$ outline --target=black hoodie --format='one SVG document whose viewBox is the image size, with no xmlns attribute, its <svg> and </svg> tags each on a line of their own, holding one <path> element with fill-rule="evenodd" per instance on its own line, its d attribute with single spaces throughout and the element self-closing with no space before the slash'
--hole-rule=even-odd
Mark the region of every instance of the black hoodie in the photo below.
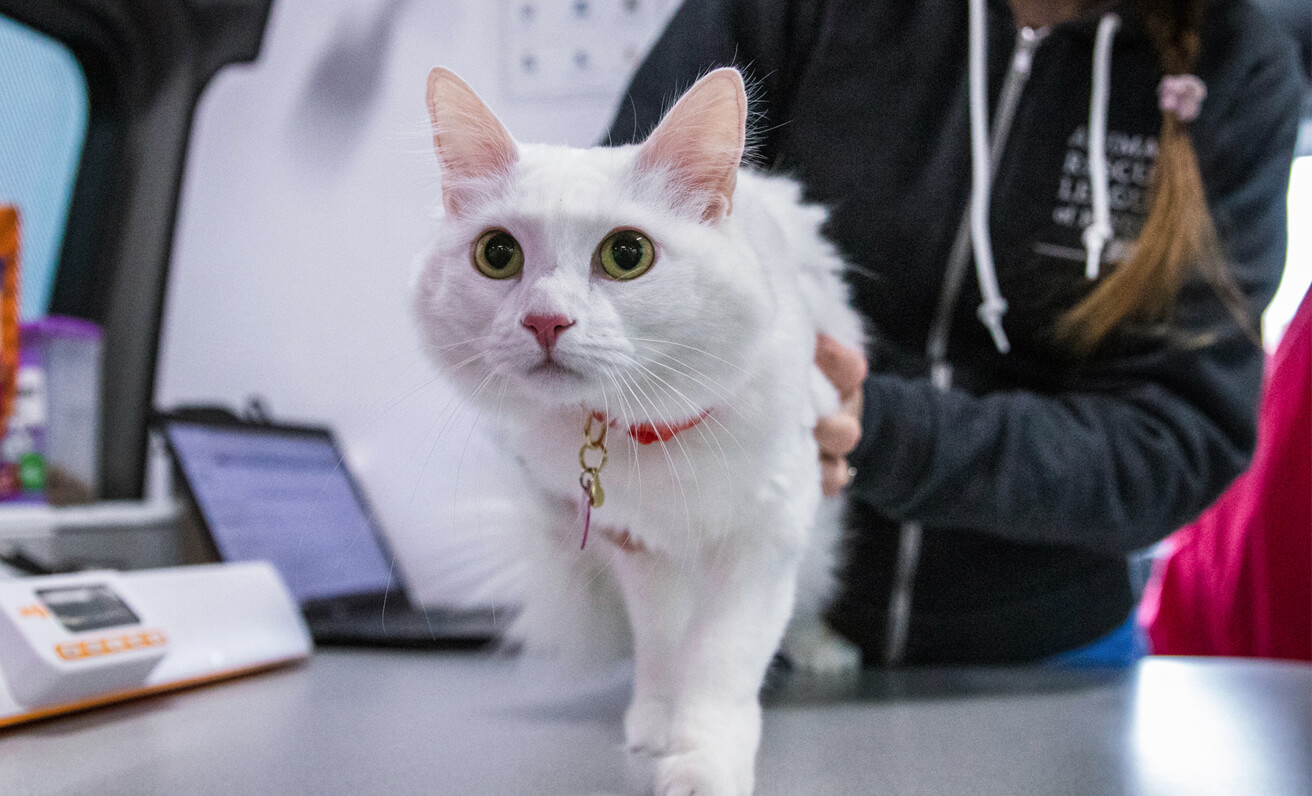
<svg viewBox="0 0 1312 796">
<path fill-rule="evenodd" d="M 1131 2 L 1107 3 L 1082 18 L 1041 33 L 1010 119 L 991 190 L 990 228 L 1010 352 L 1000 353 L 976 314 L 981 292 L 970 266 L 954 292 L 945 273 L 969 198 L 971 163 L 968 124 L 967 3 L 962 0 L 691 0 L 681 8 L 634 78 L 609 133 L 613 144 L 642 139 L 674 97 L 712 66 L 738 65 L 754 84 L 753 154 L 761 167 L 799 178 L 809 198 L 831 208 L 829 232 L 850 260 L 855 301 L 874 331 L 861 444 L 850 460 L 860 471 L 851 490 L 854 530 L 843 592 L 830 617 L 836 627 L 862 645 L 868 664 L 883 660 L 900 543 L 919 542 L 901 555 L 913 599 L 903 659 L 909 662 L 1002 662 L 1032 660 L 1090 642 L 1125 621 L 1133 606 L 1125 555 L 1159 540 L 1202 510 L 1244 468 L 1253 448 L 1263 355 L 1206 285 L 1188 284 L 1179 298 L 1172 333 L 1127 327 L 1093 357 L 1077 358 L 1052 339 L 1053 322 L 1090 289 L 1080 235 L 1091 214 L 1087 147 L 1094 34 L 1105 11 L 1123 20 L 1113 41 L 1106 140 L 1110 217 L 1121 244 L 1132 241 L 1143 220 L 1161 117 L 1157 103 L 1160 63 Z M 1286 196 L 1302 87 L 1291 45 L 1249 3 L 1217 0 L 1209 10 L 1197 72 L 1208 88 L 1201 114 L 1190 127 L 1212 214 L 1255 328 L 1278 283 L 1285 255 Z M 1005 1 L 988 3 L 989 109 L 995 117 L 1020 36 Z M 940 302 L 950 388 L 931 385 L 927 344 Z M 909 522 L 924 528 L 913 541 L 898 529 Z"/>
</svg>

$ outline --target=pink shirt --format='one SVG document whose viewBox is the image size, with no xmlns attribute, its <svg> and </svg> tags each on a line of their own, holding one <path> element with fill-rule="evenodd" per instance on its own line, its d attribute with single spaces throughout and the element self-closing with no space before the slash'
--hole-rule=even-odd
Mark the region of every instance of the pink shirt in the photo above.
<svg viewBox="0 0 1312 796">
<path fill-rule="evenodd" d="M 1250 467 L 1209 510 L 1169 539 L 1170 551 L 1156 566 L 1139 614 L 1156 654 L 1238 656 L 1312 660 L 1312 294 L 1305 296 L 1270 364 L 1259 415 L 1257 452 Z"/>
</svg>

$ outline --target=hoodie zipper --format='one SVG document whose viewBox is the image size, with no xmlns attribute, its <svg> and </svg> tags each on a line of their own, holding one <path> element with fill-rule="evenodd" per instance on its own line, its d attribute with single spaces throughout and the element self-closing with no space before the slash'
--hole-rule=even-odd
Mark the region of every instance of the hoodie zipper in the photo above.
<svg viewBox="0 0 1312 796">
<path fill-rule="evenodd" d="M 932 385 L 938 390 L 945 393 L 952 385 L 952 368 L 947 359 L 947 345 L 953 316 L 971 254 L 971 206 L 968 200 L 952 247 L 938 304 L 926 345 Z M 897 559 L 889 605 L 885 643 L 885 664 L 892 666 L 900 664 L 905 656 L 910 621 L 914 582 L 920 556 L 923 527 L 918 521 L 907 521 L 901 524 Z M 1048 33 L 1048 28 L 1036 29 L 1025 27 L 1018 30 L 1012 57 L 992 123 L 989 170 L 995 174 L 1004 150 L 1019 101 L 1031 72 L 1034 52 Z"/>
</svg>

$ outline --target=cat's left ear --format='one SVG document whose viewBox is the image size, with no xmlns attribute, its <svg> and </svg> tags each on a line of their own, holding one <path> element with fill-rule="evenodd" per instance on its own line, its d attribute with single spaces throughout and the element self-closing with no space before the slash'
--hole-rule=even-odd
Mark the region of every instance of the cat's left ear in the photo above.
<svg viewBox="0 0 1312 796">
<path fill-rule="evenodd" d="M 433 127 L 434 143 L 442 170 L 443 204 L 448 213 L 458 216 L 476 196 L 479 187 L 485 186 L 487 178 L 508 174 L 518 159 L 518 150 L 513 139 L 494 114 L 465 82 L 448 68 L 436 67 L 430 73 L 427 85 L 427 102 Z"/>
<path fill-rule="evenodd" d="M 747 100 L 742 78 L 736 69 L 722 68 L 709 73 L 696 82 L 680 99 L 642 145 L 638 156 L 637 167 L 640 171 L 664 173 L 681 201 L 692 202 L 703 221 L 715 221 L 730 214 L 737 175 L 745 144 Z"/>
</svg>

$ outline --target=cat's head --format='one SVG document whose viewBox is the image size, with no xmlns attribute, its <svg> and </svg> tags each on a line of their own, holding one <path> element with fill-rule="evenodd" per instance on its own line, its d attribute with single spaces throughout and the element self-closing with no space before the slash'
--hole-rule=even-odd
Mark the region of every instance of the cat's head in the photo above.
<svg viewBox="0 0 1312 796">
<path fill-rule="evenodd" d="M 429 352 L 466 391 L 512 407 L 522 400 L 550 406 L 579 405 L 635 422 L 685 419 L 722 402 L 743 379 L 761 345 L 773 300 L 742 227 L 731 214 L 744 141 L 747 103 L 740 75 L 730 68 L 708 73 L 681 98 L 642 145 L 583 149 L 517 143 L 475 93 L 454 73 L 438 67 L 428 78 L 428 101 L 442 174 L 442 214 L 435 247 L 426 258 L 416 286 L 416 311 Z"/>
</svg>

